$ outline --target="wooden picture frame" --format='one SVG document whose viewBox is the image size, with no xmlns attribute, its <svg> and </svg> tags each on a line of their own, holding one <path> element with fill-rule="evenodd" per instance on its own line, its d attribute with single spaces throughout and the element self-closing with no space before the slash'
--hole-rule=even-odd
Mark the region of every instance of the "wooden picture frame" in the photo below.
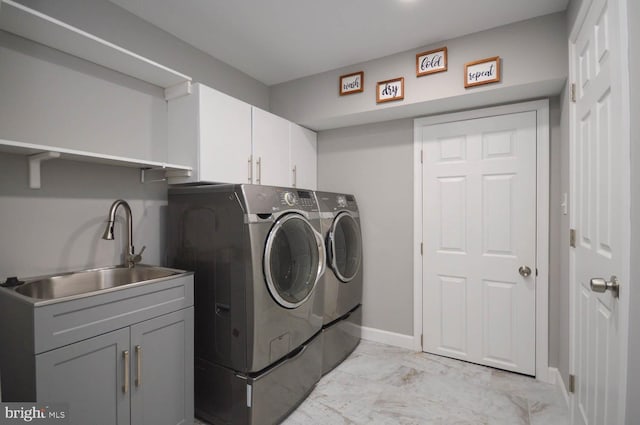
<svg viewBox="0 0 640 425">
<path fill-rule="evenodd" d="M 378 82 L 376 90 L 376 103 L 382 103 L 391 101 L 404 100 L 404 77 L 400 77 L 392 79 Z"/>
<path fill-rule="evenodd" d="M 427 51 L 416 54 L 416 77 L 419 77 L 436 73 L 448 71 L 448 54 L 447 47 L 440 48 Z"/>
<path fill-rule="evenodd" d="M 364 88 L 364 71 L 360 71 L 354 73 L 343 75 L 339 77 L 339 92 L 340 96 L 358 93 L 363 92 Z"/>
<path fill-rule="evenodd" d="M 464 69 L 464 87 L 466 88 L 493 83 L 501 81 L 501 61 L 499 56 L 496 56 L 471 62 L 465 64 Z"/>
</svg>

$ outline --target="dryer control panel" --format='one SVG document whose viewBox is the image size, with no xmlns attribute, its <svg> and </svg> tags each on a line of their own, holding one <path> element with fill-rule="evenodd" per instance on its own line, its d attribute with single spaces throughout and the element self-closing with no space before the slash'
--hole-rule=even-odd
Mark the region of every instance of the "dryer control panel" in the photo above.
<svg viewBox="0 0 640 425">
<path fill-rule="evenodd" d="M 354 196 L 349 194 L 343 194 L 324 192 L 316 192 L 316 197 L 317 195 L 319 205 L 322 211 L 331 212 L 342 210 L 358 211 L 357 203 Z"/>
</svg>

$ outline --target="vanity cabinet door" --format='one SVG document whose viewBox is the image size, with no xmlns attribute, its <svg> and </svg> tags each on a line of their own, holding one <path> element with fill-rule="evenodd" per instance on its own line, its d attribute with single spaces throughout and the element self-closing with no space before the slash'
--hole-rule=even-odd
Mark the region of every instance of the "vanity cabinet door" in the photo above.
<svg viewBox="0 0 640 425">
<path fill-rule="evenodd" d="M 97 424 L 102 425 L 130 425 L 130 386 L 126 380 L 129 371 L 127 362 L 130 358 L 129 343 L 129 328 L 124 328 L 43 353 L 36 356 L 36 389 L 38 402 L 61 402 L 69 404 L 69 423 L 75 425 Z"/>
<path fill-rule="evenodd" d="M 166 425 L 189 424 L 193 422 L 194 409 L 193 402 L 193 308 L 188 308 L 131 326 L 132 377 L 131 408 L 132 425 Z"/>
</svg>

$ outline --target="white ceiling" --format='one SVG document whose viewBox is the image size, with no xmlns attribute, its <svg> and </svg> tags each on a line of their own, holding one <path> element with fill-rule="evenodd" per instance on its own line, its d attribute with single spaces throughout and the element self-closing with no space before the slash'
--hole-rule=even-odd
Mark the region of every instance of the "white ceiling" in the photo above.
<svg viewBox="0 0 640 425">
<path fill-rule="evenodd" d="M 271 85 L 338 68 L 491 28 L 547 14 L 565 10 L 569 0 L 290 0 L 110 0 L 114 3 L 266 84 Z"/>
</svg>

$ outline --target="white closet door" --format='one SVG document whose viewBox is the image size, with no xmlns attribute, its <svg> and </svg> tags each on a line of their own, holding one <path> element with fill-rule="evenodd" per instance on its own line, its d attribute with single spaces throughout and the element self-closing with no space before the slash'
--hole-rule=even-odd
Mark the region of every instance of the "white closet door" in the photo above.
<svg viewBox="0 0 640 425">
<path fill-rule="evenodd" d="M 584 6 L 588 11 L 571 50 L 572 72 L 576 87 L 576 101 L 572 109 L 571 185 L 573 194 L 572 227 L 576 229 L 576 247 L 571 251 L 572 259 L 574 321 L 572 329 L 573 337 L 573 370 L 576 390 L 573 399 L 573 424 L 588 425 L 615 425 L 623 423 L 625 404 L 624 389 L 626 364 L 623 350 L 628 312 L 624 304 L 628 296 L 629 256 L 630 209 L 629 178 L 629 142 L 622 132 L 622 91 L 620 34 L 618 0 L 585 0 Z M 612 276 L 617 277 L 621 287 L 619 298 L 610 289 L 601 294 L 591 289 L 593 278 L 602 278 L 601 283 L 614 280 Z M 639 418 L 627 418 L 627 423 L 638 423 Z"/>
<path fill-rule="evenodd" d="M 536 153 L 536 113 L 532 111 L 423 127 L 423 238 L 425 245 L 423 260 L 424 351 L 531 375 L 535 375 Z"/>
</svg>

